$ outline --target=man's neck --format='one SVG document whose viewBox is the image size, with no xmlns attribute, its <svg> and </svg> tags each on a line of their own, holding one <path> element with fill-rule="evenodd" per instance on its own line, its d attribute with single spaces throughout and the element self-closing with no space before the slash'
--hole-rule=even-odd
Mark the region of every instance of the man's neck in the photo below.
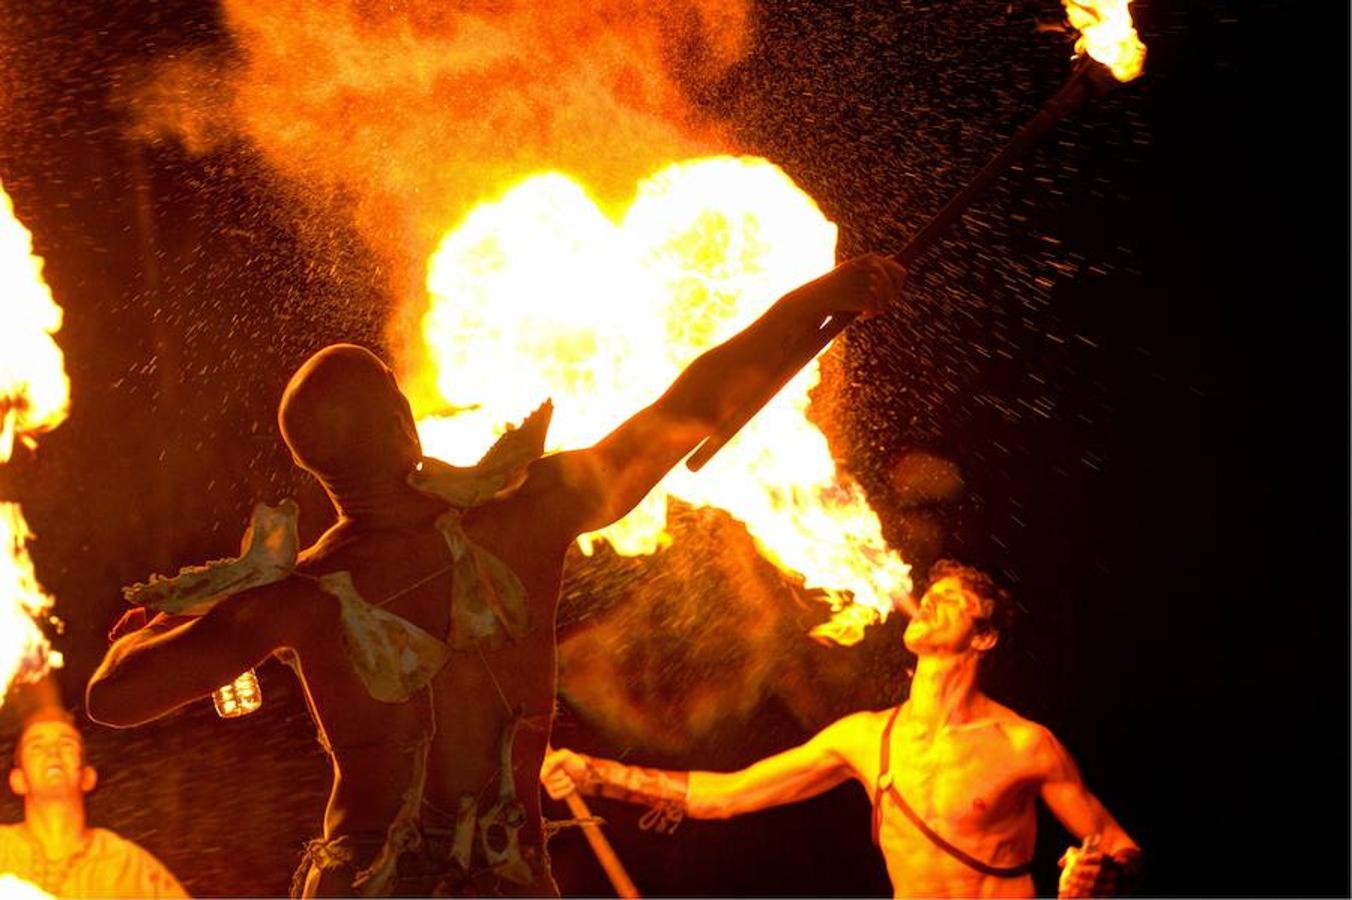
<svg viewBox="0 0 1352 900">
<path fill-rule="evenodd" d="M 978 656 L 969 653 L 957 655 L 923 655 L 918 658 L 906 706 L 906 718 L 911 721 L 939 727 L 967 722 L 976 716 L 976 709 L 982 698 L 977 686 Z"/>
<path fill-rule="evenodd" d="M 385 479 L 356 485 L 344 485 L 337 488 L 327 486 L 329 495 L 341 518 L 362 526 L 384 527 L 408 524 L 434 519 L 448 509 L 446 503 L 438 498 L 414 489 L 401 479 Z"/>
<path fill-rule="evenodd" d="M 60 861 L 82 850 L 88 837 L 83 803 L 64 799 L 43 802 L 30 798 L 25 803 L 25 825 L 29 834 L 49 861 Z"/>
</svg>

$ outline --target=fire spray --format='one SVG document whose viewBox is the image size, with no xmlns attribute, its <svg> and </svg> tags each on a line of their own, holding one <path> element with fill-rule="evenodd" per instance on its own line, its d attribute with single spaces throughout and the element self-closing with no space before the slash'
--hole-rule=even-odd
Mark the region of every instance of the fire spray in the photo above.
<svg viewBox="0 0 1352 900">
<path fill-rule="evenodd" d="M 926 223 L 896 255 L 897 261 L 908 268 L 939 240 L 973 203 L 982 198 L 1007 169 L 1030 152 L 1055 125 L 1090 99 L 1099 96 L 1119 81 L 1128 81 L 1140 74 L 1144 58 L 1144 48 L 1136 37 L 1127 8 L 1129 0 L 1065 0 L 1070 23 L 1083 32 L 1075 51 L 1081 55 L 1067 81 L 991 160 Z M 828 317 L 817 330 L 792 349 L 779 373 L 767 383 L 764 389 L 735 411 L 688 457 L 686 464 L 691 471 L 698 471 L 775 395 L 857 317 L 858 313 L 844 313 Z"/>
</svg>

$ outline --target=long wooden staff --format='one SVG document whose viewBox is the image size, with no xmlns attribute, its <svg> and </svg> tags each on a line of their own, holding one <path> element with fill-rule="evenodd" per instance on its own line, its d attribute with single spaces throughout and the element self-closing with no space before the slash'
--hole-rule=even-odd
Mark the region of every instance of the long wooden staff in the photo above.
<svg viewBox="0 0 1352 900">
<path fill-rule="evenodd" d="M 972 203 L 986 194 L 1002 173 L 1030 151 L 1052 127 L 1089 98 L 1106 90 L 1114 81 L 1107 67 L 1087 57 L 1081 59 L 1066 82 L 1015 135 L 895 256 L 898 261 L 908 267 L 959 219 Z M 764 388 L 731 413 L 685 462 L 690 471 L 698 471 L 771 399 L 808 363 L 857 317 L 857 313 L 834 314 L 791 351 L 781 370 L 765 384 Z"/>
<path fill-rule="evenodd" d="M 573 792 L 565 796 L 564 800 L 573 816 L 578 822 L 597 860 L 620 898 L 637 898 L 641 896 L 600 826 L 595 820 L 586 802 L 575 789 Z"/>
</svg>

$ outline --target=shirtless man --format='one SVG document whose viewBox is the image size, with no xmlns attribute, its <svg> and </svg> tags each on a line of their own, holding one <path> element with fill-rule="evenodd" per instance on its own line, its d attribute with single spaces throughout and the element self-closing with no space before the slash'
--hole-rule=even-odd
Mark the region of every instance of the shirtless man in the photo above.
<svg viewBox="0 0 1352 900">
<path fill-rule="evenodd" d="M 1050 731 L 994 701 L 976 688 L 980 662 L 1006 628 L 1011 609 L 1007 594 L 977 570 L 944 560 L 932 567 L 930 584 L 904 634 L 905 645 L 918 657 L 908 699 L 895 709 L 847 715 L 802 744 L 733 773 L 669 772 L 629 766 L 560 749 L 548 753 L 541 777 L 550 795 L 558 800 L 575 791 L 669 807 L 668 815 L 683 811 L 693 818 L 724 818 L 812 797 L 853 778 L 865 785 L 873 803 L 873 831 L 897 896 L 972 897 L 1028 897 L 1036 895 L 1030 867 L 1036 832 L 1035 801 L 1039 796 L 1074 836 L 1090 840 L 1062 857 L 1061 896 L 1114 894 L 1122 878 L 1138 870 L 1140 850 L 1083 783 L 1071 756 Z"/>
<path fill-rule="evenodd" d="M 281 569 L 279 578 L 186 610 L 167 604 L 151 623 L 115 641 L 87 689 L 90 717 L 115 726 L 135 726 L 196 700 L 277 651 L 296 669 L 334 768 L 322 838 L 310 842 L 294 888 L 303 895 L 557 894 L 544 854 L 537 779 L 549 737 L 555 690 L 555 614 L 565 552 L 577 536 L 622 518 L 734 408 L 769 380 L 792 348 L 834 311 L 877 312 L 898 297 L 905 272 L 890 260 L 871 255 L 855 259 L 786 295 L 746 330 L 692 362 L 663 396 L 590 448 L 519 461 L 519 447 L 466 471 L 423 457 L 410 410 L 390 371 L 373 354 L 348 344 L 325 348 L 294 375 L 279 406 L 279 425 L 297 463 L 320 479 L 338 512 L 338 522 L 287 569 L 285 551 L 265 547 L 249 575 Z M 544 409 L 521 428 L 543 444 Z"/>
</svg>

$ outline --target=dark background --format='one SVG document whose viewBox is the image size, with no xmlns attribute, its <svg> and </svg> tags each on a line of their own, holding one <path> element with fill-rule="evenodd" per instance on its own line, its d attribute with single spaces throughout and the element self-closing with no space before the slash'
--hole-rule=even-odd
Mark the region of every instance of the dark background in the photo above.
<svg viewBox="0 0 1352 900">
<path fill-rule="evenodd" d="M 1076 756 L 1089 783 L 1149 854 L 1147 893 L 1173 895 L 1343 895 L 1348 894 L 1348 238 L 1346 9 L 1317 22 L 1282 3 L 1137 2 L 1135 15 L 1151 54 L 1145 76 L 1075 115 L 915 270 L 907 310 L 850 333 L 828 365 L 833 449 L 870 492 L 892 540 L 919 568 L 947 554 L 989 569 L 1010 584 L 1024 614 L 989 684 L 992 695 L 1053 728 Z M 323 496 L 291 469 L 271 422 L 282 384 L 307 353 L 340 338 L 382 348 L 391 307 L 378 262 L 353 232 L 319 259 L 296 237 L 296 212 L 246 147 L 195 156 L 175 144 L 131 141 L 114 98 L 124 67 L 225 39 L 213 9 L 186 2 L 108 5 L 10 4 L 0 31 L 0 177 L 34 239 L 67 322 L 59 336 L 75 397 L 71 419 L 0 471 L 0 497 L 21 501 L 35 533 L 38 574 L 57 598 L 68 665 L 57 677 L 68 704 L 75 704 L 119 609 L 118 586 L 232 550 L 254 499 L 298 496 L 306 535 L 326 526 Z M 896 248 L 1057 87 L 1066 69 L 1063 47 L 1032 27 L 1043 5 L 913 2 L 882 10 L 860 4 L 792 1 L 759 8 L 751 55 L 694 99 L 729 122 L 742 149 L 779 162 L 841 226 L 843 251 Z M 154 849 L 197 894 L 283 894 L 301 843 L 317 830 L 328 774 L 290 676 L 268 663 L 262 713 L 223 724 L 203 704 L 131 733 L 88 728 L 90 754 L 104 773 L 90 816 Z M 887 892 L 862 790 L 851 785 L 804 804 L 723 823 L 686 822 L 672 838 L 639 832 L 637 810 L 595 802 L 639 887 L 649 894 L 820 895 Z M 673 751 L 618 740 L 564 662 L 559 743 L 663 765 L 729 769 L 801 740 L 835 714 L 892 701 L 905 689 L 894 621 L 852 650 L 792 649 L 816 669 L 774 675 L 759 702 Z M 561 611 L 565 646 L 631 608 L 645 578 L 660 582 L 689 561 L 657 558 L 643 567 L 601 556 L 572 568 Z M 916 448 L 953 462 L 966 483 L 960 499 L 914 507 L 893 478 L 898 457 Z M 608 888 L 576 832 L 564 832 L 551 847 L 564 894 L 605 894 Z M 673 682 L 614 688 L 656 711 L 720 680 L 718 670 L 678 669 Z M 1065 835 L 1049 819 L 1038 846 L 1038 884 L 1050 892 Z M 636 654 L 631 638 L 618 666 L 673 666 L 681 647 Z M 822 702 L 803 712 L 820 672 Z"/>
</svg>

